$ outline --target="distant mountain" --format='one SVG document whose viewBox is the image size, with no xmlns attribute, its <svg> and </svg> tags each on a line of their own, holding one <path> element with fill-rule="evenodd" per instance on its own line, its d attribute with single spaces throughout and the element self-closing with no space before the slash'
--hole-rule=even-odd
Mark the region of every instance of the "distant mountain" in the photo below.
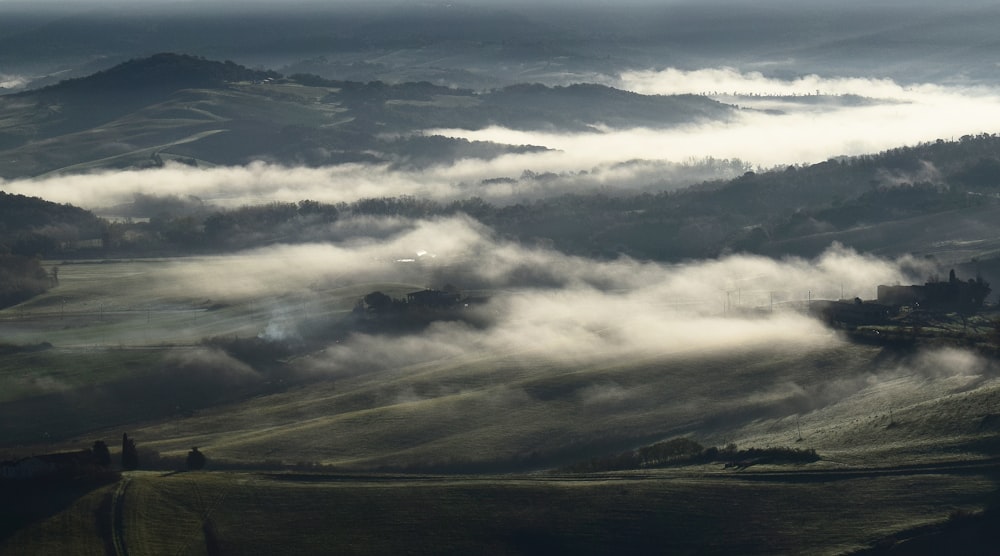
<svg viewBox="0 0 1000 556">
<path fill-rule="evenodd" d="M 595 131 L 602 127 L 668 127 L 691 122 L 729 118 L 736 108 L 699 96 L 646 96 L 597 85 L 566 86 L 520 85 L 484 92 L 446 87 L 425 82 L 400 83 L 333 81 L 302 73 L 285 78 L 272 71 L 252 70 L 229 61 L 219 62 L 188 55 L 167 53 L 130 61 L 86 77 L 68 80 L 44 88 L 0 97 L 0 120 L 9 124 L 0 130 L 0 178 L 35 176 L 55 171 L 70 172 L 154 166 L 171 159 L 198 165 L 241 165 L 258 159 L 292 165 L 325 165 L 349 162 L 375 162 L 419 167 L 463 158 L 489 158 L 543 147 L 501 145 L 423 136 L 425 130 L 435 128 L 478 129 L 494 125 L 528 130 Z"/>
</svg>

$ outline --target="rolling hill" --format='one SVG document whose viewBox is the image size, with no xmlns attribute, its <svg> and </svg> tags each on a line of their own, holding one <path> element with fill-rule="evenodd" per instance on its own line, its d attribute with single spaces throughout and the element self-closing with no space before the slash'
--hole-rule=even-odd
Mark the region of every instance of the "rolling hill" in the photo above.
<svg viewBox="0 0 1000 556">
<path fill-rule="evenodd" d="M 699 184 L 680 192 L 562 195 L 500 207 L 470 198 L 446 204 L 414 197 L 367 199 L 334 205 L 306 201 L 217 210 L 192 200 L 145 198 L 149 222 L 104 223 L 85 211 L 14 195 L 0 194 L 7 236 L 100 230 L 103 242 L 86 256 L 35 262 L 60 271 L 50 290 L 0 312 L 0 450 L 4 460 L 84 447 L 128 433 L 138 443 L 143 471 L 127 471 L 114 483 L 45 491 L 35 520 L 0 529 L 0 553 L 86 553 L 265 552 L 464 553 L 486 546 L 491 553 L 662 551 L 677 553 L 847 553 L 901 531 L 932 525 L 994 504 L 1000 429 L 996 312 L 870 326 L 867 338 L 826 328 L 803 311 L 821 286 L 828 294 L 847 280 L 859 291 L 937 263 L 965 263 L 996 283 L 998 136 L 985 134 Z M 602 126 L 667 126 L 729 117 L 735 109 L 698 96 L 643 96 L 594 85 L 517 85 L 483 93 L 431 84 L 333 81 L 310 75 L 283 76 L 189 56 L 163 53 L 39 90 L 0 97 L 3 132 L 0 163 L 9 177 L 155 166 L 170 160 L 199 167 L 264 160 L 301 165 L 364 161 L 400 166 L 539 149 L 420 136 L 428 126 L 507 127 L 599 133 Z M 744 448 L 815 451 L 815 462 L 701 461 L 604 473 L 569 473 L 573 466 L 680 437 L 733 454 Z M 410 326 L 385 325 L 363 300 L 371 291 L 404 298 L 457 277 L 469 282 L 473 300 L 453 314 L 425 313 Z M 185 454 L 194 445 L 209 457 L 208 471 L 181 473 Z M 26 501 L 45 482 L 0 484 Z M 834 241 L 862 251 L 817 258 Z"/>
<path fill-rule="evenodd" d="M 734 108 L 699 96 L 644 96 L 595 85 L 560 87 L 514 86 L 483 93 L 422 83 L 385 84 L 332 81 L 302 74 L 281 80 L 275 72 L 251 70 L 230 62 L 216 62 L 182 54 L 160 54 L 147 58 L 132 60 L 90 76 L 69 80 L 44 88 L 0 97 L 0 167 L 5 178 L 37 176 L 50 172 L 75 172 L 111 168 L 147 167 L 171 159 L 199 165 L 241 165 L 257 159 L 293 165 L 316 165 L 363 161 L 424 165 L 468 156 L 487 158 L 510 152 L 524 152 L 532 147 L 497 145 L 422 136 L 424 129 L 444 127 L 478 128 L 496 124 L 520 129 L 595 130 L 598 125 L 660 127 L 729 117 Z M 410 137 L 403 142 L 386 137 Z"/>
</svg>

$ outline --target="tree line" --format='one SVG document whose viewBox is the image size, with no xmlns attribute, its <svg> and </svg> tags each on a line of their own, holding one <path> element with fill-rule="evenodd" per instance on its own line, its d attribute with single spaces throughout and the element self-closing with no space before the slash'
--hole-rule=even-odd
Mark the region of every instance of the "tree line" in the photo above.
<svg viewBox="0 0 1000 556">
<path fill-rule="evenodd" d="M 729 252 L 775 254 L 785 240 L 875 223 L 962 208 L 1000 203 L 1000 136 L 983 134 L 952 141 L 938 141 L 869 155 L 840 158 L 806 166 L 790 166 L 757 172 L 749 171 L 736 179 L 704 182 L 682 190 L 633 193 L 596 192 L 565 194 L 501 205 L 476 196 L 472 185 L 469 198 L 446 202 L 411 196 L 377 197 L 333 204 L 307 200 L 222 209 L 176 197 L 139 196 L 136 201 L 150 217 L 149 221 L 106 223 L 84 211 L 51 204 L 34 217 L 18 216 L 0 225 L 0 240 L 13 254 L 71 257 L 71 244 L 52 230 L 76 230 L 77 237 L 101 237 L 100 253 L 105 256 L 175 255 L 236 250 L 270 244 L 322 241 L 340 238 L 333 225 L 341 219 L 372 216 L 423 219 L 465 215 L 495 230 L 500 237 L 528 245 L 546 245 L 570 254 L 609 259 L 624 255 L 639 259 L 669 261 L 713 257 Z M 542 179 L 526 171 L 521 180 Z M 5 203 L 0 201 L 0 215 L 7 215 Z M 19 206 L 32 206 L 26 199 L 18 199 Z"/>
</svg>

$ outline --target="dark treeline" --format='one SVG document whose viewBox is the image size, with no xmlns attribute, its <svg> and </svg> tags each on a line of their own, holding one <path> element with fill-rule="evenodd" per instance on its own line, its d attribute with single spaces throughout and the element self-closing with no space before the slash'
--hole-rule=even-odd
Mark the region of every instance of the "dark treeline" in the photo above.
<svg viewBox="0 0 1000 556">
<path fill-rule="evenodd" d="M 800 449 L 784 447 L 738 449 L 733 443 L 723 448 L 713 447 L 705 448 L 695 441 L 682 437 L 653 444 L 636 449 L 594 458 L 565 468 L 564 470 L 572 472 L 596 472 L 718 463 L 724 463 L 726 468 L 741 470 L 754 465 L 773 464 L 802 464 L 815 462 L 821 459 L 814 449 Z"/>
<path fill-rule="evenodd" d="M 831 160 L 808 166 L 790 166 L 763 172 L 749 172 L 733 180 L 701 183 L 684 190 L 622 194 L 603 192 L 568 194 L 500 206 L 477 197 L 445 202 L 410 196 L 370 198 L 350 203 L 326 204 L 308 200 L 221 210 L 186 198 L 140 196 L 135 201 L 150 218 L 148 222 L 104 222 L 80 209 L 12 195 L 0 196 L 0 241 L 11 254 L 42 257 L 178 255 L 189 253 L 223 252 L 277 243 L 297 243 L 346 239 L 337 221 L 358 217 L 440 218 L 463 214 L 495 230 L 500 237 L 528 245 L 545 245 L 567 253 L 600 258 L 630 257 L 666 261 L 712 257 L 731 252 L 813 256 L 814 252 L 786 252 L 784 241 L 945 211 L 1000 203 L 1000 136 L 984 134 L 890 150 L 879 154 Z M 519 180 L 536 180 L 540 177 L 526 172 Z"/>
<path fill-rule="evenodd" d="M 0 308 L 16 304 L 46 291 L 56 281 L 56 276 L 49 273 L 42 265 L 40 257 L 62 251 L 70 251 L 77 247 L 82 239 L 99 238 L 104 228 L 104 223 L 88 211 L 68 205 L 53 203 L 38 198 L 10 194 L 0 191 Z"/>
<path fill-rule="evenodd" d="M 0 192 L 0 248 L 12 254 L 28 256 L 45 255 L 61 249 L 72 249 L 76 243 L 82 240 L 100 238 L 105 226 L 103 221 L 90 212 L 72 205 L 55 203 L 35 197 Z"/>
<path fill-rule="evenodd" d="M 35 258 L 0 252 L 0 308 L 11 306 L 45 292 L 52 284 L 52 276 L 42 267 L 40 259 Z"/>
<path fill-rule="evenodd" d="M 216 251 L 282 242 L 289 243 L 338 239 L 331 226 L 339 219 L 366 216 L 424 219 L 464 214 L 492 228 L 502 237 L 530 245 L 547 245 L 568 253 L 603 258 L 625 255 L 636 258 L 669 261 L 718 256 L 729 251 L 781 254 L 782 241 L 956 209 L 1000 204 L 1000 137 L 986 134 L 950 142 L 940 141 L 864 156 L 838 159 L 807 166 L 790 166 L 763 172 L 749 172 L 734 180 L 704 183 L 679 191 L 617 195 L 605 192 L 569 194 L 499 206 L 476 197 L 444 203 L 411 196 L 373 198 L 333 205 L 309 201 L 249 206 L 236 209 L 174 215 L 163 211 L 148 223 L 113 225 L 108 234 L 113 249 L 127 252 L 147 248 L 169 252 Z M 540 179 L 527 173 L 520 180 Z M 791 253 L 809 256 L 816 253 Z"/>
</svg>

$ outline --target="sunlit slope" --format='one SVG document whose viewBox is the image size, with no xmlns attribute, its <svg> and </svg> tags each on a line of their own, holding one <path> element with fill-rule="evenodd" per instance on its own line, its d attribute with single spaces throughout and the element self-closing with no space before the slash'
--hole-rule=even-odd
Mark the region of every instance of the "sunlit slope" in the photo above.
<svg viewBox="0 0 1000 556">
<path fill-rule="evenodd" d="M 605 126 L 620 128 L 647 126 L 665 128 L 703 121 L 722 121 L 732 117 L 735 108 L 698 95 L 641 95 L 601 85 L 574 85 L 562 88 L 533 85 L 513 86 L 483 93 L 422 82 L 393 84 L 331 81 L 303 74 L 284 79 L 277 74 L 179 54 L 158 54 L 149 58 L 133 60 L 87 77 L 0 98 L 0 175 L 7 178 L 31 177 L 51 173 L 70 174 L 97 170 L 158 167 L 172 160 L 195 166 L 244 165 L 257 160 L 295 166 L 318 166 L 352 162 L 378 162 L 434 164 L 467 157 L 484 158 L 544 148 L 423 137 L 424 130 L 443 128 L 480 129 L 495 125 L 526 129 L 556 129 L 566 131 L 598 131 Z"/>
<path fill-rule="evenodd" d="M 996 454 L 996 364 L 968 350 L 941 347 L 900 351 L 851 342 L 791 309 L 736 311 L 703 315 L 680 312 L 670 303 L 650 303 L 658 295 L 651 290 L 631 299 L 621 292 L 529 290 L 500 292 L 483 309 L 484 321 L 438 321 L 424 328 L 380 328 L 378 318 L 351 316 L 355 306 L 367 292 L 382 291 L 397 297 L 421 287 L 432 268 L 386 262 L 345 275 L 346 265 L 334 264 L 330 275 L 285 260 L 279 250 L 244 256 L 62 265 L 57 288 L 29 302 L 0 312 L 5 341 L 23 346 L 4 355 L 0 368 L 3 444 L 8 447 L 58 442 L 69 447 L 117 437 L 126 429 L 141 447 L 177 457 L 196 445 L 215 461 L 252 465 L 266 461 L 325 463 L 339 468 L 470 471 L 550 468 L 625 450 L 684 434 L 705 445 L 813 448 L 825 458 L 821 465 L 881 465 L 896 458 L 917 461 L 976 459 Z M 651 284 L 668 279 L 658 268 L 645 268 Z M 670 269 L 670 277 L 702 267 Z M 851 259 L 854 274 L 868 263 Z M 750 289 L 733 298 L 751 299 Z"/>
<path fill-rule="evenodd" d="M 245 405 L 156 426 L 143 434 L 162 440 L 152 442 L 160 451 L 180 450 L 193 442 L 225 459 L 242 459 L 302 457 L 311 461 L 359 467 L 446 466 L 450 464 L 531 464 L 531 459 L 568 461 L 703 428 L 708 420 L 727 418 L 730 413 L 756 414 L 776 410 L 746 402 L 744 396 L 774 373 L 784 373 L 788 365 L 803 367 L 803 377 L 818 372 L 812 354 L 780 351 L 721 355 L 676 353 L 653 359 L 641 358 L 610 363 L 567 367 L 531 357 L 465 357 L 384 371 L 371 371 L 352 376 L 325 378 L 309 387 L 254 400 Z M 849 353 L 818 355 L 818 359 L 848 357 Z M 734 414 L 733 422 L 747 418 Z"/>
<path fill-rule="evenodd" d="M 630 448 L 682 434 L 720 445 L 734 442 L 743 447 L 788 446 L 817 449 L 834 462 L 877 466 L 902 456 L 910 462 L 983 457 L 993 454 L 997 436 L 990 407 L 999 394 L 997 382 L 980 377 L 943 376 L 902 378 L 906 364 L 882 366 L 879 349 L 842 344 L 834 347 L 735 351 L 723 354 L 673 353 L 654 359 L 640 359 L 571 368 L 518 358 L 487 358 L 444 361 L 349 377 L 329 377 L 308 386 L 144 428 L 135 433 L 160 452 L 181 453 L 193 444 L 218 458 L 232 461 L 275 460 L 320 462 L 350 468 L 404 468 L 466 470 L 557 465 Z"/>
<path fill-rule="evenodd" d="M 200 164 L 244 164 L 253 155 L 261 156 L 284 148 L 279 138 L 285 126 L 317 127 L 336 123 L 341 110 L 335 105 L 317 102 L 329 90 L 298 86 L 258 85 L 243 83 L 222 88 L 182 90 L 161 101 L 83 130 L 42 136 L 10 151 L 4 158 L 5 176 L 31 175 L 39 171 L 82 172 L 95 169 L 141 167 L 150 167 L 175 158 Z M 19 100 L 4 99 L 0 111 L 15 129 L 30 129 L 40 117 L 38 106 Z M 237 134 L 222 140 L 206 140 L 218 133 Z"/>
</svg>

